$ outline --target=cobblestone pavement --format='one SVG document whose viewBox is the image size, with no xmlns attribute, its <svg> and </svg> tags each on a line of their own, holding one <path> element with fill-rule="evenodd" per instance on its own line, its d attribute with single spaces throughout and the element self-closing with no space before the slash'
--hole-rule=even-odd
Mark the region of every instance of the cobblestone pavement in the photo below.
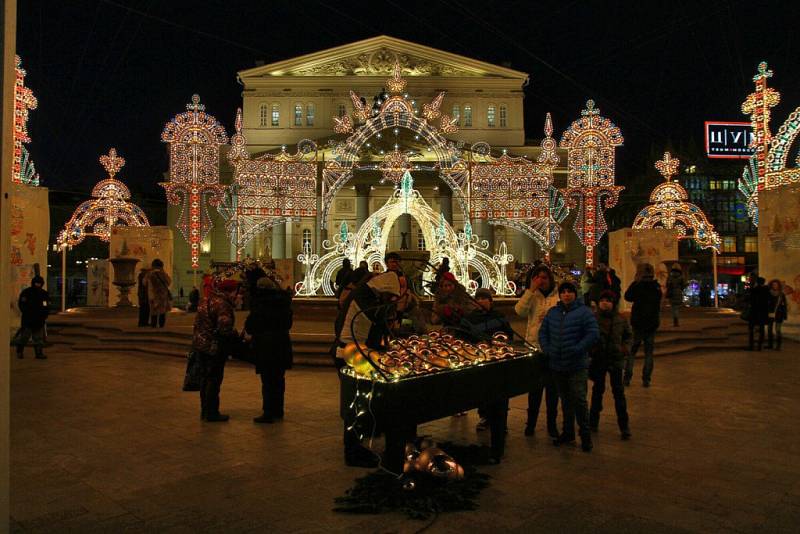
<svg viewBox="0 0 800 534">
<path fill-rule="evenodd" d="M 262 427 L 251 422 L 260 405 L 258 378 L 249 367 L 237 363 L 227 367 L 222 399 L 223 410 L 232 416 L 228 424 L 201 423 L 197 395 L 179 391 L 185 364 L 177 358 L 118 353 L 82 353 L 51 350 L 49 360 L 12 360 L 12 531 L 285 532 L 414 532 L 428 525 L 396 514 L 355 516 L 332 513 L 333 502 L 364 470 L 343 466 L 338 408 L 338 383 L 332 369 L 297 369 L 288 373 L 286 421 Z M 644 389 L 637 381 L 628 391 L 633 439 L 625 443 L 618 438 L 609 390 L 594 451 L 587 455 L 575 447 L 555 449 L 541 432 L 529 439 L 522 436 L 526 403 L 524 396 L 512 399 L 508 453 L 502 465 L 481 467 L 493 480 L 481 496 L 478 511 L 441 514 L 427 532 L 530 532 L 534 530 L 562 532 L 794 531 L 800 523 L 800 443 L 796 427 L 800 412 L 800 345 L 789 342 L 782 351 L 709 353 L 657 358 L 652 388 Z M 419 428 L 436 439 L 475 443 L 489 438 L 474 431 L 476 417 L 473 411 L 467 417 L 447 418 Z"/>
</svg>

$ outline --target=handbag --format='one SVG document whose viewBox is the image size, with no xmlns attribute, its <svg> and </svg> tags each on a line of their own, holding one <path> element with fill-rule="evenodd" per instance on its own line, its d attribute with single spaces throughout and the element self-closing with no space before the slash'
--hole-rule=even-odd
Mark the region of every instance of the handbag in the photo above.
<svg viewBox="0 0 800 534">
<path fill-rule="evenodd" d="M 182 387 L 183 391 L 200 391 L 203 385 L 204 379 L 204 365 L 199 355 L 195 350 L 191 350 L 187 357 L 187 366 Z"/>
</svg>

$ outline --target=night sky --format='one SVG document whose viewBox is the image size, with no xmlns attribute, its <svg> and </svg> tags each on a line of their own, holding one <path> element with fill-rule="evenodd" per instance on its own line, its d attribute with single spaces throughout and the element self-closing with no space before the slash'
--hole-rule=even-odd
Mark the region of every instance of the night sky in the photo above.
<svg viewBox="0 0 800 534">
<path fill-rule="evenodd" d="M 433 2 L 294 2 L 210 0 L 191 2 L 172 0 L 18 0 L 18 48 L 28 74 L 27 83 L 39 100 L 39 108 L 31 112 L 29 149 L 45 186 L 51 189 L 86 193 L 105 174 L 96 158 L 114 145 L 127 162 L 120 175 L 138 198 L 165 199 L 157 183 L 168 166 L 166 150 L 159 137 L 164 123 L 184 108 L 192 93 L 199 93 L 207 108 L 231 133 L 235 110 L 242 103 L 236 71 L 255 66 L 257 59 L 269 63 L 379 35 L 385 34 L 530 73 L 525 105 L 527 137 L 539 138 L 545 112 L 551 111 L 558 136 L 578 116 L 588 97 L 622 129 L 626 144 L 618 152 L 618 181 L 628 187 L 622 198 L 644 199 L 658 179 L 651 163 L 668 147 L 684 160 L 702 165 L 704 120 L 745 120 L 739 105 L 752 90 L 757 63 L 765 59 L 775 74 L 770 84 L 782 93 L 782 103 L 773 110 L 773 131 L 800 102 L 800 39 L 789 23 L 800 21 L 800 3 L 787 1 L 758 2 L 673 0 L 640 2 L 512 1 L 491 3 L 444 0 Z"/>
</svg>

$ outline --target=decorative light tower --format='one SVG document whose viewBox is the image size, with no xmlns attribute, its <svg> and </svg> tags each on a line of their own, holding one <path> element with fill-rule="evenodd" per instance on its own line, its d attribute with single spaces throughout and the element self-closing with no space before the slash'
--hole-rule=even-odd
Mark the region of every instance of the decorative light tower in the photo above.
<svg viewBox="0 0 800 534">
<path fill-rule="evenodd" d="M 755 166 L 757 171 L 758 181 L 757 191 L 763 190 L 765 186 L 766 167 L 765 162 L 772 136 L 770 130 L 771 108 L 776 106 L 780 101 L 780 94 L 772 88 L 767 87 L 767 79 L 773 76 L 773 72 L 768 67 L 766 62 L 761 62 L 758 67 L 758 72 L 753 79 L 755 83 L 755 91 L 749 95 L 741 107 L 743 113 L 750 116 L 753 130 L 753 137 L 751 145 L 754 149 Z"/>
<path fill-rule="evenodd" d="M 31 89 L 24 85 L 26 71 L 21 68 L 21 58 L 16 54 L 15 59 L 15 66 L 16 76 L 14 96 L 14 129 L 13 136 L 14 148 L 12 182 L 35 186 L 39 186 L 39 178 L 29 154 L 23 143 L 31 143 L 27 128 L 27 124 L 29 116 L 29 111 L 37 108 L 38 102 Z"/>
<path fill-rule="evenodd" d="M 224 128 L 212 115 L 205 113 L 205 106 L 200 103 L 200 97 L 194 94 L 191 103 L 186 106 L 187 111 L 177 115 L 165 125 L 161 138 L 162 142 L 169 143 L 170 165 L 169 182 L 159 184 L 165 188 L 168 202 L 173 205 L 182 204 L 182 209 L 176 225 L 190 245 L 191 263 L 196 275 L 196 270 L 199 266 L 200 244 L 213 226 L 208 210 L 207 204 L 216 205 L 222 200 L 224 189 L 219 183 L 219 147 L 229 142 Z"/>
<path fill-rule="evenodd" d="M 594 248 L 608 228 L 602 210 L 615 206 L 620 192 L 624 187 L 615 185 L 615 148 L 622 145 L 624 140 L 620 131 L 610 120 L 601 116 L 593 100 L 588 100 L 579 120 L 573 122 L 568 130 L 561 136 L 560 147 L 569 149 L 568 160 L 568 186 L 562 190 L 570 208 L 577 206 L 578 212 L 573 228 L 586 249 L 586 266 L 594 265 Z"/>
<path fill-rule="evenodd" d="M 651 204 L 642 209 L 636 217 L 632 225 L 632 229 L 650 229 L 655 228 L 676 229 L 678 233 L 678 239 L 693 239 L 703 249 L 710 248 L 712 252 L 715 298 L 715 305 L 718 305 L 717 288 L 717 257 L 720 245 L 720 237 L 701 209 L 687 200 L 689 196 L 687 192 L 674 177 L 678 171 L 680 162 L 677 158 L 673 158 L 669 152 L 665 152 L 663 159 L 655 163 L 655 168 L 664 176 L 665 182 L 657 186 L 652 192 L 650 198 Z"/>
</svg>

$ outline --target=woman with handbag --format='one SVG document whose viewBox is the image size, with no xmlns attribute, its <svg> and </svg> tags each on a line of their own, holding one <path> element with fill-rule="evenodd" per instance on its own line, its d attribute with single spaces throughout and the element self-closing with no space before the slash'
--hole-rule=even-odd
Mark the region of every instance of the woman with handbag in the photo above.
<svg viewBox="0 0 800 534">
<path fill-rule="evenodd" d="M 152 261 L 151 270 L 144 278 L 145 282 L 150 310 L 150 326 L 154 328 L 157 326 L 163 328 L 165 324 L 166 313 L 171 310 L 171 301 L 172 297 L 169 288 L 171 281 L 170 277 L 163 270 L 164 265 L 162 260 L 157 258 Z"/>
<path fill-rule="evenodd" d="M 787 318 L 787 303 L 782 283 L 778 279 L 774 279 L 769 282 L 768 311 L 768 335 L 767 348 L 770 349 L 780 350 L 782 342 L 782 324 Z"/>
</svg>

